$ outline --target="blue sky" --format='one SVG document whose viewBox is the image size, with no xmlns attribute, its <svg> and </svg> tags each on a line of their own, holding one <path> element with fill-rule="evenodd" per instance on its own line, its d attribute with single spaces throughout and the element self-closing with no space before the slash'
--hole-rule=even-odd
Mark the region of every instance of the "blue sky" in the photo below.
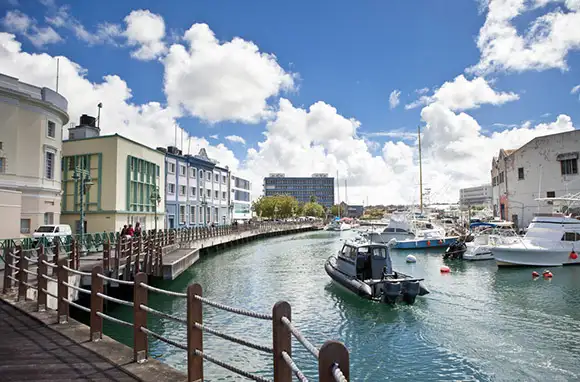
<svg viewBox="0 0 580 382">
<path fill-rule="evenodd" d="M 164 86 L 164 74 L 167 69 L 162 56 L 147 60 L 134 59 L 129 52 L 135 48 L 122 39 L 125 17 L 135 10 L 147 10 L 163 19 L 165 26 L 164 45 L 183 44 L 184 33 L 195 23 L 206 23 L 222 44 L 237 37 L 254 43 L 261 52 L 273 54 L 283 71 L 294 75 L 294 86 L 266 98 L 273 109 L 277 109 L 279 97 L 287 98 L 294 107 L 306 109 L 319 101 L 336 108 L 339 115 L 361 122 L 354 137 L 355 143 L 364 137 L 370 157 L 381 157 L 393 169 L 392 156 L 411 154 L 416 163 L 414 140 L 397 133 L 415 132 L 418 124 L 436 126 L 421 116 L 424 105 L 408 110 L 403 106 L 419 99 L 416 89 L 429 88 L 428 96 L 445 83 L 463 74 L 469 81 L 481 75 L 495 92 L 516 94 L 518 99 L 499 104 L 485 100 L 472 108 L 451 110 L 457 115 L 463 110 L 476 120 L 483 136 L 512 127 L 532 127 L 543 122 L 552 124 L 560 113 L 568 116 L 573 123 L 580 120 L 580 105 L 578 94 L 571 94 L 572 87 L 580 84 L 580 54 L 573 40 L 564 52 L 565 70 L 560 63 L 542 63 L 540 69 L 533 62 L 518 64 L 511 68 L 488 68 L 485 72 L 471 73 L 466 70 L 482 61 L 483 54 L 477 40 L 489 14 L 483 1 L 467 0 L 423 1 L 374 1 L 353 3 L 349 1 L 285 2 L 258 1 L 246 2 L 202 1 L 120 1 L 80 2 L 21 0 L 2 0 L 0 15 L 16 11 L 27 16 L 38 27 L 53 27 L 61 41 L 37 46 L 23 32 L 4 20 L 1 30 L 14 34 L 23 52 L 46 53 L 52 57 L 63 56 L 85 69 L 84 77 L 93 84 L 102 83 L 105 75 L 118 75 L 132 92 L 131 104 L 140 105 L 155 101 L 167 106 L 168 93 Z M 249 147 L 262 152 L 257 143 L 263 141 L 269 117 L 249 124 L 224 119 L 213 124 L 182 111 L 174 120 L 191 136 L 207 139 L 212 146 L 222 142 L 233 153 L 241 168 L 250 166 L 245 161 Z M 120 30 L 113 38 L 115 43 L 87 43 L 71 28 L 49 22 L 50 16 L 66 4 L 66 15 L 92 34 L 103 22 L 118 25 Z M 575 4 L 566 9 L 564 1 L 536 0 L 547 5 L 534 9 L 529 5 L 509 21 L 523 36 L 538 18 L 550 13 L 573 14 Z M 341 158 L 328 159 L 330 149 L 322 143 L 328 164 L 323 168 L 335 173 L 333 166 L 345 173 L 355 186 L 372 187 L 363 177 L 367 175 L 348 162 L 340 164 Z M 394 89 L 400 91 L 399 104 L 392 109 L 389 104 L 389 96 Z M 385 157 L 386 142 L 403 149 L 401 154 L 394 150 Z M 242 137 L 247 144 L 226 141 L 224 137 L 233 135 Z M 288 171 L 299 171 L 298 165 L 277 163 Z M 109 100 L 103 100 L 106 114 Z M 433 140 L 438 136 L 432 126 Z M 200 85 L 183 83 L 183 87 Z M 361 188 L 361 195 L 369 192 Z M 389 137 L 380 134 L 391 132 Z"/>
</svg>

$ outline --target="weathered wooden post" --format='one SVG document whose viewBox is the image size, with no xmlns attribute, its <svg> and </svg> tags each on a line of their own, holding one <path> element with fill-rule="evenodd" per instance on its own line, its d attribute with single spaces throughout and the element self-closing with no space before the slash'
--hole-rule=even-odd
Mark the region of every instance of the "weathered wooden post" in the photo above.
<svg viewBox="0 0 580 382">
<path fill-rule="evenodd" d="M 140 270 L 140 256 L 143 246 L 142 240 L 142 236 L 139 236 L 138 239 L 138 250 L 136 254 L 135 255 L 135 260 L 133 270 L 134 273 L 132 274 L 136 275 Z"/>
<path fill-rule="evenodd" d="M 100 265 L 93 266 L 91 277 L 91 298 L 90 307 L 91 311 L 90 316 L 90 341 L 98 341 L 102 339 L 103 325 L 103 318 L 97 314 L 103 312 L 103 298 L 97 294 L 102 294 L 104 290 L 103 285 L 103 279 L 97 275 L 103 274 L 103 269 Z"/>
<path fill-rule="evenodd" d="M 320 349 L 318 362 L 319 368 L 319 382 L 335 382 L 333 374 L 333 368 L 335 364 L 339 367 L 347 381 L 350 380 L 349 357 L 349 352 L 343 343 L 330 340 L 332 341 L 326 341 Z"/>
<path fill-rule="evenodd" d="M 133 348 L 134 354 L 134 361 L 138 363 L 146 362 L 148 346 L 147 334 L 140 329 L 143 327 L 147 328 L 147 312 L 140 307 L 142 305 L 147 305 L 147 289 L 139 284 L 143 283 L 147 284 L 147 274 L 140 272 L 135 276 L 134 285 L 134 294 L 133 298 L 134 306 L 134 323 L 133 327 L 134 331 L 134 344 Z"/>
<path fill-rule="evenodd" d="M 58 263 L 60 252 L 60 242 L 58 237 L 55 237 L 53 241 L 53 259 L 52 263 L 56 265 Z M 52 274 L 54 277 L 54 268 L 50 268 L 52 269 Z"/>
<path fill-rule="evenodd" d="M 12 279 L 9 277 L 13 277 L 13 271 L 12 266 L 14 266 L 14 259 L 11 252 L 11 248 L 8 244 L 4 249 L 4 255 L 5 263 L 4 274 L 3 293 L 8 293 L 12 286 Z"/>
<path fill-rule="evenodd" d="M 16 246 L 17 251 L 17 255 L 19 258 L 19 266 L 18 281 L 19 279 L 18 288 L 18 300 L 20 301 L 21 299 L 26 300 L 26 296 L 27 288 L 26 284 L 28 280 L 28 273 L 24 270 L 28 270 L 28 260 L 23 250 L 21 245 Z"/>
<path fill-rule="evenodd" d="M 109 241 L 107 239 L 107 242 L 103 243 L 103 266 L 102 266 L 105 271 L 108 271 L 110 268 L 110 257 L 111 245 Z"/>
<path fill-rule="evenodd" d="M 128 239 L 128 241 L 127 252 L 125 258 L 124 278 L 125 280 L 129 280 L 133 255 L 135 239 L 136 238 L 132 237 Z"/>
<path fill-rule="evenodd" d="M 69 312 L 69 306 L 65 299 L 68 299 L 68 287 L 63 283 L 68 282 L 68 271 L 63 267 L 68 265 L 68 259 L 65 258 L 58 261 L 57 276 L 58 286 L 57 284 L 58 306 L 58 323 L 63 324 L 68 322 Z"/>
<path fill-rule="evenodd" d="M 188 286 L 187 293 L 187 342 L 188 354 L 187 358 L 188 366 L 188 381 L 203 381 L 203 357 L 195 353 L 195 349 L 203 353 L 203 331 L 194 324 L 203 324 L 202 311 L 202 302 L 195 296 L 202 296 L 202 289 L 201 285 L 196 283 Z"/>
<path fill-rule="evenodd" d="M 273 308 L 273 323 L 272 321 L 273 332 L 274 382 L 292 382 L 292 369 L 287 365 L 282 356 L 282 352 L 285 351 L 290 357 L 292 353 L 291 346 L 291 333 L 287 326 L 282 321 L 282 317 L 285 317 L 289 320 L 291 320 L 291 307 L 289 303 L 285 301 L 278 301 Z"/>
<path fill-rule="evenodd" d="M 47 274 L 47 266 L 45 262 L 47 258 L 44 251 L 45 247 L 42 243 L 37 250 L 37 288 L 38 286 L 37 295 L 37 311 L 45 311 L 47 306 L 47 294 L 43 291 L 48 290 L 48 282 L 46 278 Z"/>
</svg>

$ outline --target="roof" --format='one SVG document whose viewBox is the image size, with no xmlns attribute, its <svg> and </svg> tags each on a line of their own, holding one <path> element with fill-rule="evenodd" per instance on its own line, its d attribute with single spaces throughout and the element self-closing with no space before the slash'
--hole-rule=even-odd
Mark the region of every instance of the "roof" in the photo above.
<svg viewBox="0 0 580 382">
<path fill-rule="evenodd" d="M 80 142 L 89 140 L 104 139 L 117 138 L 122 139 L 131 143 L 147 149 L 160 154 L 160 156 L 164 154 L 160 152 L 155 149 L 143 144 L 130 139 L 116 133 L 115 134 L 103 135 L 96 136 L 94 137 L 90 137 L 75 139 L 70 140 L 72 139 L 63 140 L 63 144 L 65 143 Z"/>
<path fill-rule="evenodd" d="M 510 156 L 516 152 L 533 143 L 534 141 L 548 137 L 553 137 L 568 134 L 574 134 L 580 132 L 580 130 L 576 129 L 567 131 L 539 136 L 538 136 L 532 139 L 519 147 L 520 148 L 514 149 L 500 149 L 500 155 L 497 156 L 499 157 L 495 157 L 494 156 L 493 161 L 497 161 L 502 152 L 504 153 L 504 156 Z"/>
</svg>

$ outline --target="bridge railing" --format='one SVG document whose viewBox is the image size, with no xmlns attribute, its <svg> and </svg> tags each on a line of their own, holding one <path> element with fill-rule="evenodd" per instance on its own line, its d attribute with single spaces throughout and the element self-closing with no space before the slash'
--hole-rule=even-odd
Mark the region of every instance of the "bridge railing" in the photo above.
<svg viewBox="0 0 580 382">
<path fill-rule="evenodd" d="M 291 305 L 283 300 L 275 304 L 271 314 L 262 313 L 222 304 L 204 297 L 201 285 L 195 284 L 189 285 L 185 294 L 149 286 L 147 274 L 142 272 L 137 273 L 133 281 L 111 278 L 105 274 L 101 265 L 95 266 L 90 273 L 80 271 L 72 266 L 73 260 L 64 258 L 51 263 L 42 246 L 36 250 L 36 259 L 31 254 L 33 250 L 21 250 L 16 253 L 10 252 L 10 265 L 6 268 L 17 272 L 18 276 L 10 275 L 8 288 L 18 287 L 18 299 L 26 299 L 27 289 L 31 288 L 37 291 L 37 310 L 42 311 L 48 309 L 47 298 L 55 298 L 58 323 L 63 324 L 68 322 L 70 305 L 90 314 L 90 341 L 99 341 L 103 336 L 103 319 L 133 329 L 133 359 L 140 364 L 148 359 L 148 339 L 152 337 L 187 352 L 187 373 L 189 382 L 203 380 L 204 372 L 204 361 L 210 362 L 237 374 L 256 381 L 271 381 L 266 378 L 233 365 L 204 352 L 203 343 L 205 333 L 272 355 L 274 382 L 291 382 L 293 375 L 303 382 L 309 380 L 292 359 L 292 338 L 294 338 L 311 353 L 318 363 L 318 377 L 320 382 L 345 382 L 349 380 L 349 352 L 341 342 L 327 341 L 319 348 L 310 342 L 291 321 Z M 258 343 L 226 333 L 203 322 L 203 305 L 272 323 L 272 346 Z M 148 305 L 148 293 L 158 293 L 173 297 L 187 299 L 187 314 L 185 318 L 157 310 Z M 177 322 L 183 325 L 187 336 L 186 343 L 176 342 L 147 328 L 148 315 Z M 132 301 L 123 300 L 105 294 L 104 282 L 118 283 L 134 288 Z M 104 313 L 104 300 L 112 303 L 128 306 L 133 309 L 133 322 L 123 320 Z M 91 278 L 91 289 L 82 288 L 69 281 L 71 275 Z M 90 296 L 90 307 L 83 306 L 73 301 L 71 290 Z M 27 277 L 31 274 L 36 275 L 36 286 Z M 18 267 L 12 264 L 13 259 L 18 259 Z M 36 274 L 31 270 L 31 265 L 36 266 Z M 5 278 L 4 293 L 8 292 Z M 52 282 L 52 288 L 47 287 Z"/>
</svg>

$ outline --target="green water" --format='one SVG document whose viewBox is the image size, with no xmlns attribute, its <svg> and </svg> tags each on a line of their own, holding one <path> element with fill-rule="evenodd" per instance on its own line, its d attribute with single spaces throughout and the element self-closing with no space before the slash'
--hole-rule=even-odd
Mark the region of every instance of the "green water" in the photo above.
<svg viewBox="0 0 580 382">
<path fill-rule="evenodd" d="M 208 255 L 174 282 L 156 284 L 163 288 L 184 292 L 188 283 L 197 282 L 203 286 L 205 297 L 227 304 L 269 313 L 275 301 L 286 300 L 291 304 L 293 321 L 314 344 L 321 345 L 326 339 L 339 339 L 351 350 L 351 381 L 580 381 L 580 267 L 553 268 L 553 280 L 532 280 L 531 269 L 498 270 L 494 262 L 450 263 L 452 274 L 440 274 L 441 252 L 415 252 L 417 264 L 406 264 L 405 258 L 410 252 L 396 252 L 391 255 L 396 269 L 425 279 L 431 294 L 417 299 L 416 305 L 392 307 L 365 301 L 332 284 L 324 269 L 324 261 L 341 246 L 340 237 L 349 237 L 352 233 L 315 232 L 269 239 Z M 203 351 L 252 372 L 270 377 L 272 357 L 205 334 Z M 204 323 L 236 335 L 267 345 L 271 345 L 271 323 L 206 308 L 204 312 Z M 185 352 L 153 339 L 150 343 L 150 355 L 179 369 L 185 369 Z M 185 330 L 180 324 L 168 320 L 149 319 L 150 329 L 179 342 L 186 343 Z M 185 318 L 185 300 L 151 293 L 150 306 Z M 317 380 L 317 364 L 296 341 L 293 346 L 293 358 L 311 381 Z M 241 380 L 227 371 L 204 362 L 206 379 L 212 381 Z M 107 323 L 106 333 L 130 344 L 131 330 Z M 122 307 L 109 311 L 115 316 L 131 320 L 131 311 Z"/>
</svg>

